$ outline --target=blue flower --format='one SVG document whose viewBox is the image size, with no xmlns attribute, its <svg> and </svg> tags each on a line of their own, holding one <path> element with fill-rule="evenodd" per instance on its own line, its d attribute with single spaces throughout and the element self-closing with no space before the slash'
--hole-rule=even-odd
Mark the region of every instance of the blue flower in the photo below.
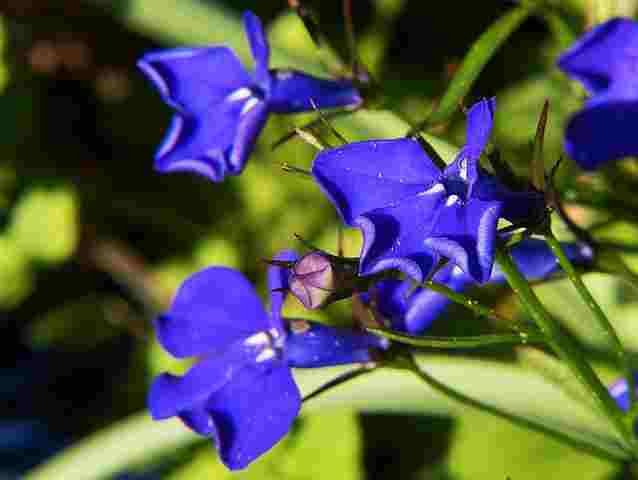
<svg viewBox="0 0 638 480">
<path fill-rule="evenodd" d="M 616 18 L 599 25 L 586 34 L 558 59 L 558 65 L 566 74 L 582 83 L 591 96 L 584 108 L 571 117 L 566 129 L 564 145 L 567 152 L 583 169 L 592 170 L 607 161 L 638 154 L 638 138 L 635 134 L 635 126 L 638 121 L 638 22 L 629 19 Z"/>
<path fill-rule="evenodd" d="M 319 79 L 294 70 L 268 70 L 270 49 L 259 19 L 252 12 L 246 12 L 243 17 L 245 28 L 255 62 L 255 72 L 247 71 L 230 48 L 223 46 L 181 48 L 148 53 L 138 63 L 139 67 L 153 83 L 166 103 L 176 111 L 168 132 L 155 157 L 155 168 L 161 172 L 178 171 L 190 171 L 203 175 L 216 182 L 223 180 L 225 175 L 237 175 L 241 172 L 270 113 L 293 113 L 313 110 L 311 99 L 318 108 L 329 108 L 360 104 L 361 98 L 350 82 Z"/>
<path fill-rule="evenodd" d="M 500 217 L 515 221 L 526 218 L 542 209 L 542 197 L 534 192 L 510 192 L 479 167 L 479 159 L 491 132 L 495 99 L 483 99 L 468 111 L 467 141 L 454 161 L 441 171 L 413 138 L 359 142 L 320 152 L 314 162 L 312 171 L 321 188 L 335 206 L 346 224 L 359 227 L 364 234 L 360 265 L 360 275 L 368 275 L 390 268 L 397 268 L 421 283 L 442 257 L 447 257 L 478 282 L 486 282 L 489 278 L 493 263 L 497 222 Z"/>
<path fill-rule="evenodd" d="M 629 410 L 630 402 L 629 395 L 629 391 L 628 384 L 625 378 L 621 378 L 609 387 L 609 392 L 612 397 L 616 402 L 619 407 L 625 412 Z M 638 434 L 638 424 L 635 424 L 635 430 Z M 638 374 L 634 373 L 635 378 L 638 382 Z"/>
<path fill-rule="evenodd" d="M 162 419 L 177 416 L 188 426 L 201 435 L 212 437 L 224 464 L 231 469 L 242 469 L 272 447 L 287 433 L 300 408 L 301 396 L 291 372 L 291 367 L 305 368 L 371 361 L 370 348 L 386 348 L 387 343 L 372 335 L 327 326 L 303 320 L 289 321 L 282 318 L 280 312 L 287 286 L 288 271 L 284 268 L 272 267 L 269 271 L 269 286 L 271 290 L 271 314 L 267 314 L 251 285 L 239 272 L 227 268 L 213 267 L 194 274 L 182 284 L 169 311 L 156 321 L 157 334 L 161 344 L 169 353 L 178 358 L 198 356 L 200 360 L 182 377 L 164 373 L 156 378 L 149 391 L 149 408 L 154 419 Z M 294 260 L 295 256 L 288 252 L 275 258 L 283 261 Z"/>
<path fill-rule="evenodd" d="M 417 335 L 427 330 L 432 322 L 439 316 L 451 302 L 446 296 L 425 288 L 414 289 L 411 282 L 392 279 L 380 281 L 366 296 L 365 301 L 373 299 L 380 314 L 390 322 L 389 328 Z M 526 239 L 517 244 L 511 251 L 515 263 L 528 280 L 536 281 L 548 278 L 561 270 L 558 261 L 544 241 L 535 239 Z M 434 274 L 432 281 L 442 284 L 457 292 L 462 292 L 474 284 L 474 280 L 457 266 L 449 263 Z M 569 259 L 575 264 L 581 266 L 590 264 L 592 260 L 592 249 L 583 244 L 562 244 Z M 489 283 L 496 284 L 506 283 L 504 275 L 497 264 L 489 279 Z"/>
</svg>

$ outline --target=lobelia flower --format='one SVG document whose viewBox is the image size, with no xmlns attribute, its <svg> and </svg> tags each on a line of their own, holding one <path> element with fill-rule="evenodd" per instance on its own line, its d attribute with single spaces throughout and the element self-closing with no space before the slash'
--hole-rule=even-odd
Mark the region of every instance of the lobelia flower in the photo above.
<svg viewBox="0 0 638 480">
<path fill-rule="evenodd" d="M 571 117 L 565 132 L 564 144 L 567 152 L 582 168 L 589 170 L 595 169 L 603 163 L 607 161 L 638 154 L 638 138 L 635 134 L 635 125 L 638 120 L 638 22 L 627 18 L 615 18 L 597 26 L 587 33 L 559 58 L 558 65 L 563 72 L 582 83 L 591 96 L 584 108 Z"/>
<path fill-rule="evenodd" d="M 223 463 L 230 469 L 242 469 L 276 444 L 289 430 L 300 408 L 301 396 L 291 372 L 291 367 L 308 368 L 371 361 L 371 348 L 387 348 L 387 343 L 372 335 L 331 327 L 308 321 L 283 319 L 280 312 L 287 287 L 288 271 L 279 267 L 270 267 L 268 277 L 271 294 L 271 313 L 267 314 L 252 286 L 242 274 L 234 270 L 221 267 L 212 267 L 194 274 L 181 285 L 169 311 L 156 320 L 158 340 L 170 354 L 178 358 L 198 356 L 200 360 L 182 377 L 166 373 L 159 375 L 151 386 L 148 400 L 150 412 L 155 420 L 177 416 L 195 432 L 213 439 Z M 286 252 L 275 258 L 282 261 L 294 260 L 292 253 Z"/>
<path fill-rule="evenodd" d="M 543 208 L 542 196 L 534 192 L 510 192 L 479 167 L 479 159 L 491 132 L 495 99 L 485 99 L 472 106 L 468 112 L 467 141 L 453 162 L 441 171 L 422 149 L 418 141 L 409 138 L 358 142 L 320 152 L 313 163 L 312 172 L 324 192 L 335 206 L 346 224 L 359 227 L 364 232 L 359 274 L 369 275 L 385 269 L 397 268 L 420 283 L 437 264 L 442 256 L 448 258 L 478 282 L 488 281 L 492 269 L 497 222 L 500 216 L 512 221 L 528 218 Z"/>
<path fill-rule="evenodd" d="M 612 384 L 609 388 L 610 394 L 614 399 L 619 407 L 625 412 L 629 410 L 630 403 L 629 400 L 629 390 L 627 382 L 625 378 L 621 378 L 621 379 Z M 636 424 L 634 428 L 637 434 L 638 432 L 638 424 Z M 634 373 L 636 380 L 638 380 L 638 374 Z"/>
<path fill-rule="evenodd" d="M 369 292 L 364 300 L 369 302 L 373 299 L 380 314 L 389 321 L 389 328 L 415 335 L 423 333 L 451 302 L 445 295 L 421 287 L 414 289 L 411 282 L 392 279 L 386 279 L 376 284 Z M 561 270 L 558 260 L 543 240 L 533 239 L 526 239 L 514 246 L 511 253 L 515 263 L 528 280 L 533 281 L 547 279 Z M 434 274 L 432 281 L 445 285 L 456 292 L 462 292 L 474 284 L 473 279 L 456 265 L 449 263 Z M 591 248 L 581 243 L 562 243 L 568 257 L 575 265 L 582 266 L 590 264 L 593 258 Z M 497 264 L 489 279 L 489 283 L 496 284 L 506 283 L 505 276 Z"/>
<path fill-rule="evenodd" d="M 294 113 L 313 110 L 312 101 L 318 109 L 358 105 L 363 100 L 350 81 L 321 79 L 293 70 L 268 69 L 270 49 L 259 18 L 250 12 L 244 12 L 243 21 L 255 64 L 254 72 L 250 72 L 244 67 L 231 49 L 224 46 L 181 48 L 148 53 L 137 64 L 155 86 L 165 102 L 176 111 L 169 129 L 155 156 L 155 168 L 161 172 L 188 171 L 203 175 L 215 182 L 222 181 L 225 175 L 237 175 L 241 172 L 270 113 Z"/>
</svg>

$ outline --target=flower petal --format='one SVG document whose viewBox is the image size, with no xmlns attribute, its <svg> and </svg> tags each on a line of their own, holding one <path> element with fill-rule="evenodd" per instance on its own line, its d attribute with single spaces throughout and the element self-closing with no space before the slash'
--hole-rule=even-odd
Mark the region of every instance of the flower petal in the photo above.
<svg viewBox="0 0 638 480">
<path fill-rule="evenodd" d="M 201 361 L 194 364 L 184 376 L 177 376 L 166 373 L 161 374 L 155 378 L 150 388 L 148 398 L 148 405 L 153 419 L 163 419 L 171 417 L 190 409 L 202 406 L 211 394 L 223 387 L 229 381 L 242 369 L 254 362 L 258 352 L 256 348 L 239 341 L 232 345 L 220 355 L 206 357 Z"/>
<path fill-rule="evenodd" d="M 220 103 L 230 95 L 243 87 L 250 87 L 253 81 L 231 49 L 220 46 L 217 47 L 181 48 L 152 52 L 143 56 L 138 62 L 138 66 L 158 90 L 165 102 L 180 112 L 195 115 L 203 115 L 209 113 L 212 107 Z"/>
<path fill-rule="evenodd" d="M 486 282 L 489 278 L 493 264 L 497 222 L 500 215 L 501 206 L 500 202 L 489 202 L 475 199 L 471 199 L 465 204 L 459 201 L 449 202 L 454 197 L 448 197 L 446 205 L 441 209 L 441 213 L 429 237 L 425 239 L 425 245 L 434 251 L 447 258 L 480 283 Z"/>
<path fill-rule="evenodd" d="M 558 65 L 566 74 L 580 81 L 591 94 L 601 94 L 612 86 L 620 87 L 624 84 L 636 86 L 637 82 L 636 71 L 638 44 L 638 23 L 632 20 L 624 18 L 615 18 L 597 26 L 587 33 L 559 58 Z"/>
<path fill-rule="evenodd" d="M 266 103 L 255 99 L 250 99 L 256 102 L 253 107 L 248 110 L 242 109 L 233 141 L 232 149 L 227 162 L 227 167 L 230 175 L 237 175 L 242 172 L 246 162 L 253 150 L 258 136 L 263 128 L 266 122 L 268 114 L 268 107 Z M 243 105 L 248 107 L 248 101 Z"/>
<path fill-rule="evenodd" d="M 270 48 L 268 42 L 261 20 L 252 12 L 246 10 L 243 15 L 244 28 L 246 32 L 253 57 L 255 61 L 255 77 L 258 83 L 268 82 L 270 77 L 268 69 L 270 54 Z"/>
<path fill-rule="evenodd" d="M 214 113 L 203 119 L 199 117 L 176 115 L 166 136 L 155 157 L 155 168 L 161 172 L 189 171 L 205 176 L 214 182 L 221 181 L 229 169 L 227 159 L 233 148 L 240 120 L 241 104 L 237 102 L 232 104 L 224 103 L 215 106 Z M 252 148 L 251 144 L 240 147 L 248 151 Z"/>
<path fill-rule="evenodd" d="M 269 450 L 289 431 L 301 405 L 301 396 L 288 367 L 281 363 L 269 369 L 248 368 L 241 371 L 224 387 L 212 395 L 205 407 L 215 427 L 213 432 L 222 462 L 231 470 L 243 469 L 260 456 Z"/>
<path fill-rule="evenodd" d="M 357 105 L 361 103 L 362 99 L 358 91 L 350 81 L 322 79 L 294 70 L 272 70 L 272 84 L 269 101 L 272 111 L 279 113 L 294 113 L 314 110 L 313 101 L 317 108 L 323 109 Z"/>
<path fill-rule="evenodd" d="M 244 339 L 255 333 L 269 329 L 269 318 L 252 286 L 240 272 L 225 267 L 213 267 L 198 272 L 186 279 L 179 289 L 170 309 L 156 320 L 155 324 L 159 341 L 168 352 L 178 358 L 198 355 L 220 349 L 225 349 L 238 340 Z"/>
<path fill-rule="evenodd" d="M 493 119 L 496 106 L 496 99 L 493 97 L 489 99 L 483 99 L 473 105 L 467 113 L 467 129 L 465 149 L 469 158 L 474 160 L 478 159 L 488 143 L 493 124 Z"/>
<path fill-rule="evenodd" d="M 271 315 L 272 326 L 283 333 L 284 329 L 281 317 L 281 310 L 287 294 L 286 290 L 289 288 L 289 280 L 290 270 L 286 268 L 277 266 L 270 266 L 267 273 L 268 281 L 268 288 L 270 293 Z M 293 250 L 285 250 L 278 253 L 273 259 L 281 261 L 297 261 L 298 255 Z"/>
<path fill-rule="evenodd" d="M 304 368 L 310 368 L 369 362 L 372 358 L 370 354 L 370 348 L 386 349 L 389 345 L 386 340 L 371 334 L 359 332 L 344 328 L 337 328 L 306 320 L 291 320 L 289 334 L 286 340 L 286 352 L 288 363 L 291 367 Z"/>
<path fill-rule="evenodd" d="M 363 231 L 363 244 L 360 263 L 360 275 L 369 275 L 387 269 L 397 268 L 418 282 L 422 282 L 436 264 L 439 258 L 436 252 L 426 247 L 424 242 L 433 229 L 445 199 L 444 189 L 435 186 L 422 195 L 410 197 L 394 206 L 371 211 L 357 218 L 354 223 Z"/>
<path fill-rule="evenodd" d="M 579 164 L 584 170 L 593 170 L 605 162 L 629 156 L 638 155 L 638 137 L 635 133 L 635 126 L 638 121 L 638 94 L 634 97 L 619 96 L 614 93 L 610 93 L 593 98 L 587 103 L 584 108 L 572 116 L 567 126 L 565 134 L 565 148 L 569 156 Z"/>
<path fill-rule="evenodd" d="M 320 152 L 313 163 L 312 172 L 324 192 L 335 206 L 346 224 L 354 226 L 354 219 L 367 212 L 380 208 L 387 207 L 425 191 L 437 181 L 441 174 L 439 170 L 422 149 L 415 139 L 400 139 L 357 142 Z"/>
</svg>

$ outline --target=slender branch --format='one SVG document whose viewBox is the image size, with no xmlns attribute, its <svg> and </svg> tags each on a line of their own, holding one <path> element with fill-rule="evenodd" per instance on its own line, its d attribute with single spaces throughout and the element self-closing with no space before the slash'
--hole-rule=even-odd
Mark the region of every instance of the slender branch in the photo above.
<svg viewBox="0 0 638 480">
<path fill-rule="evenodd" d="M 621 411 L 591 367 L 585 360 L 582 353 L 571 337 L 567 336 L 563 331 L 560 325 L 547 311 L 540 301 L 523 275 L 518 269 L 510 255 L 499 246 L 496 250 L 496 259 L 508 282 L 519 298 L 523 306 L 546 336 L 549 344 L 558 355 L 567 365 L 580 383 L 590 392 L 595 403 L 615 427 L 624 440 L 624 444 L 631 452 L 634 448 L 634 441 L 632 432 L 628 429 Z"/>
<path fill-rule="evenodd" d="M 365 366 L 350 370 L 340 375 L 324 384 L 303 397 L 302 402 L 306 402 L 338 386 L 362 375 L 373 371 L 374 367 Z"/>
</svg>

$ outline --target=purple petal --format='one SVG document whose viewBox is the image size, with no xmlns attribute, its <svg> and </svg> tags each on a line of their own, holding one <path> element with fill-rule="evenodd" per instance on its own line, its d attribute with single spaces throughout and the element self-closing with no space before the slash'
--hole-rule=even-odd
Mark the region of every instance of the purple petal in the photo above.
<svg viewBox="0 0 638 480">
<path fill-rule="evenodd" d="M 561 270 L 560 264 L 547 245 L 545 241 L 537 239 L 525 239 L 514 246 L 510 252 L 517 266 L 529 281 L 533 281 L 545 279 L 550 277 Z M 576 266 L 585 266 L 590 264 L 593 258 L 593 253 L 590 247 L 581 243 L 572 243 L 560 242 L 569 260 Z M 490 283 L 505 283 L 505 277 L 499 266 L 495 265 L 494 270 L 490 278 Z"/>
<path fill-rule="evenodd" d="M 224 47 L 201 47 L 199 48 L 181 48 L 154 52 L 144 55 L 138 62 L 138 67 L 155 85 L 165 102 L 181 113 L 193 115 L 209 114 L 212 107 L 223 102 L 232 93 L 243 87 L 250 87 L 253 81 L 231 49 Z"/>
<path fill-rule="evenodd" d="M 360 275 L 369 275 L 387 269 L 397 268 L 418 282 L 422 282 L 439 260 L 437 253 L 425 246 L 425 240 L 430 234 L 438 219 L 438 215 L 445 200 L 443 185 L 437 184 L 424 194 L 408 198 L 394 206 L 371 211 L 357 218 L 355 224 L 361 228 L 363 235 L 363 244 L 360 263 Z"/>
<path fill-rule="evenodd" d="M 237 341 L 248 337 L 255 333 L 269 329 L 269 318 L 252 286 L 240 272 L 222 267 L 213 267 L 198 272 L 186 279 L 178 291 L 170 309 L 156 320 L 155 325 L 159 341 L 166 350 L 174 356 L 179 358 L 193 356 L 225 349 Z"/>
<path fill-rule="evenodd" d="M 268 281 L 268 288 L 270 292 L 271 316 L 271 320 L 273 327 L 282 332 L 285 330 L 281 319 L 281 310 L 287 294 L 287 292 L 278 290 L 288 290 L 289 286 L 288 281 L 290 270 L 286 268 L 277 266 L 270 266 L 267 273 Z M 285 250 L 278 253 L 273 259 L 281 261 L 297 261 L 298 255 L 293 250 Z"/>
<path fill-rule="evenodd" d="M 493 97 L 489 99 L 483 99 L 472 106 L 467 113 L 467 134 L 466 143 L 464 148 L 469 158 L 474 160 L 478 159 L 488 143 L 493 124 L 493 119 L 497 100 Z"/>
<path fill-rule="evenodd" d="M 425 288 L 419 288 L 410 296 L 403 320 L 404 327 L 404 331 L 411 334 L 420 334 L 427 330 L 435 319 L 440 316 L 451 302 L 446 296 Z M 456 292 L 462 292 L 469 284 L 473 283 L 471 277 L 454 264 L 447 264 L 433 276 L 433 281 L 445 285 Z"/>
<path fill-rule="evenodd" d="M 632 20 L 624 18 L 615 18 L 597 26 L 581 38 L 566 52 L 558 59 L 558 66 L 568 75 L 580 81 L 591 94 L 599 94 L 613 86 L 636 85 L 636 71 L 638 63 L 638 23 Z"/>
<path fill-rule="evenodd" d="M 240 115 L 233 143 L 231 152 L 228 158 L 227 166 L 230 174 L 237 175 L 242 172 L 246 162 L 253 150 L 258 136 L 263 128 L 266 122 L 268 114 L 268 107 L 266 103 L 260 101 L 247 111 L 243 111 Z M 248 107 L 247 102 L 244 106 Z"/>
<path fill-rule="evenodd" d="M 201 361 L 193 365 L 184 376 L 180 376 L 164 373 L 155 378 L 149 391 L 148 400 L 149 409 L 154 419 L 163 419 L 171 417 L 190 409 L 202 406 L 210 395 L 221 388 L 242 369 L 255 362 L 257 352 L 256 348 L 238 341 L 220 355 L 206 357 Z"/>
<path fill-rule="evenodd" d="M 277 113 L 294 113 L 314 110 L 312 101 L 318 109 L 323 109 L 357 105 L 361 103 L 362 99 L 358 91 L 349 80 L 332 80 L 317 78 L 304 73 L 293 70 L 272 70 L 272 84 L 269 99 L 269 104 L 272 110 Z"/>
<path fill-rule="evenodd" d="M 228 158 L 235 147 L 244 155 L 252 149 L 253 144 L 233 146 L 236 139 L 243 102 L 217 104 L 213 109 L 214 114 L 210 114 L 205 118 L 194 116 L 183 116 L 179 114 L 175 116 L 163 143 L 158 150 L 155 160 L 155 168 L 161 172 L 188 171 L 202 175 L 215 182 L 221 181 L 229 169 Z M 239 169 L 235 167 L 235 173 Z"/>
<path fill-rule="evenodd" d="M 412 139 L 396 139 L 355 142 L 341 147 L 320 152 L 313 163 L 312 171 L 321 188 L 335 206 L 346 224 L 354 226 L 354 219 L 367 212 L 396 204 L 403 200 L 428 190 L 441 176 L 441 172 L 424 152 L 418 142 Z"/>
<path fill-rule="evenodd" d="M 489 278 L 493 264 L 497 222 L 500 215 L 501 206 L 499 202 L 489 202 L 473 199 L 464 204 L 459 200 L 451 201 L 454 197 L 450 196 L 442 209 L 437 221 L 429 237 L 425 239 L 425 245 L 434 251 L 447 258 L 480 283 L 486 282 Z"/>
<path fill-rule="evenodd" d="M 350 329 L 332 327 L 315 322 L 303 320 L 291 320 L 290 329 L 286 342 L 286 355 L 290 366 L 300 368 L 310 368 L 369 362 L 372 358 L 370 352 L 370 348 L 384 349 L 388 347 L 388 343 L 385 339 L 363 332 L 356 332 Z"/>
<path fill-rule="evenodd" d="M 300 393 L 293 379 L 289 368 L 283 364 L 278 364 L 271 369 L 256 368 L 247 368 L 242 370 L 224 387 L 211 396 L 205 407 L 215 428 L 213 433 L 222 462 L 231 470 L 243 469 L 260 456 L 269 450 L 289 431 L 301 405 Z"/>
<path fill-rule="evenodd" d="M 638 94 L 632 97 L 620 96 L 610 92 L 609 94 L 601 95 L 590 100 L 583 109 L 576 113 L 569 121 L 565 134 L 565 148 L 569 156 L 579 164 L 583 169 L 590 170 L 595 169 L 604 162 L 638 154 L 638 136 L 635 131 L 635 126 L 638 121 Z"/>
<path fill-rule="evenodd" d="M 270 76 L 268 70 L 270 50 L 266 35 L 261 20 L 253 13 L 247 10 L 243 15 L 244 26 L 248 39 L 253 57 L 255 61 L 255 77 L 258 83 L 262 84 L 269 81 Z"/>
</svg>

